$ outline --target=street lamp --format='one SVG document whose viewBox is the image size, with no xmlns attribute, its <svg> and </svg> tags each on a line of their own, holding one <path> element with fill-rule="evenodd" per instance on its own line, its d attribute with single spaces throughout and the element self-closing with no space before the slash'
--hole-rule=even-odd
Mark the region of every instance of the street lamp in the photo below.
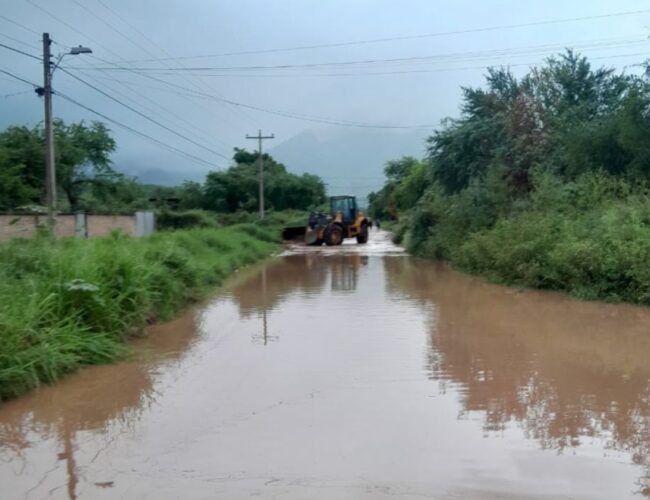
<svg viewBox="0 0 650 500">
<path fill-rule="evenodd" d="M 71 48 L 69 52 L 63 53 L 59 55 L 55 64 L 51 63 L 51 45 L 52 41 L 48 33 L 43 33 L 43 53 L 44 75 L 44 84 L 43 88 L 36 89 L 36 92 L 44 97 L 45 147 L 46 179 L 47 206 L 48 208 L 48 223 L 52 231 L 54 231 L 55 222 L 54 217 L 56 206 L 56 180 L 55 159 L 53 131 L 52 98 L 52 77 L 55 70 L 66 55 L 71 55 L 88 54 L 93 53 L 91 49 L 80 45 L 76 47 Z"/>
<path fill-rule="evenodd" d="M 93 51 L 89 48 L 79 45 L 79 46 L 71 48 L 70 52 L 67 54 L 74 55 L 85 54 L 89 54 Z"/>
</svg>

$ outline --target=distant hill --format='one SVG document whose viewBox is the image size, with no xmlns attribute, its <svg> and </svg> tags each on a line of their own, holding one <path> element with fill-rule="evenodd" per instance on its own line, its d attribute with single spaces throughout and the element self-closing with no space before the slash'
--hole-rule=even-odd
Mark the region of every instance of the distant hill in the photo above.
<svg viewBox="0 0 650 500">
<path fill-rule="evenodd" d="M 350 194 L 360 197 L 360 203 L 364 204 L 367 194 L 380 188 L 384 182 L 383 169 L 386 162 L 406 155 L 422 157 L 425 149 L 424 141 L 431 131 L 423 130 L 403 132 L 388 130 L 364 129 L 346 129 L 331 131 L 304 131 L 269 149 L 269 153 L 294 173 L 311 173 L 321 176 L 327 184 L 329 194 Z M 141 183 L 168 186 L 179 185 L 185 180 L 204 181 L 208 168 L 186 166 L 183 168 L 174 167 L 176 160 L 165 155 L 159 157 L 148 155 L 145 163 L 138 157 L 131 156 L 116 157 L 115 166 L 116 170 L 137 178 Z"/>
<path fill-rule="evenodd" d="M 203 182 L 205 178 L 206 172 L 184 169 L 186 170 L 175 169 L 169 170 L 161 168 L 150 167 L 142 167 L 144 168 L 129 166 L 128 168 L 118 163 L 115 167 L 117 171 L 136 178 L 140 183 L 163 186 L 174 186 L 181 185 L 184 181 L 189 180 Z"/>
<path fill-rule="evenodd" d="M 368 193 L 381 187 L 384 179 L 383 170 L 385 162 L 406 155 L 422 157 L 425 149 L 424 141 L 431 131 L 421 130 L 404 132 L 370 129 L 348 129 L 326 132 L 305 131 L 270 149 L 270 154 L 279 161 L 286 165 L 289 170 L 296 173 L 305 172 L 321 175 L 328 185 L 328 194 L 349 194 L 358 196 L 361 203 L 365 203 L 365 199 Z"/>
</svg>

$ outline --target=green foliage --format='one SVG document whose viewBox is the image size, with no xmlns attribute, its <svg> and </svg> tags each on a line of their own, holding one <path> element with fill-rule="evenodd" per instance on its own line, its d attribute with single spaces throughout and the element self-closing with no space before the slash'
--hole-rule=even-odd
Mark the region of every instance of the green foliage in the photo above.
<svg viewBox="0 0 650 500">
<path fill-rule="evenodd" d="M 368 197 L 369 205 L 369 213 L 371 217 L 386 220 L 393 220 L 397 218 L 397 213 L 411 209 L 424 193 L 429 182 L 425 164 L 412 157 L 406 156 L 400 159 L 387 162 L 384 171 L 387 181 L 384 187 L 376 193 L 370 193 Z"/>
<path fill-rule="evenodd" d="M 82 122 L 67 125 L 62 120 L 54 120 L 54 129 L 57 179 L 57 186 L 65 195 L 69 209 L 73 211 L 97 207 L 101 202 L 105 202 L 107 210 L 118 197 L 115 193 L 121 193 L 127 189 L 129 181 L 114 172 L 111 166 L 110 155 L 115 149 L 115 141 L 109 136 L 109 131 L 101 122 L 92 122 L 89 126 Z M 0 133 L 0 210 L 15 210 L 27 205 L 42 205 L 45 195 L 45 172 L 42 124 L 30 129 L 23 126 L 11 126 Z M 87 193 L 90 186 L 93 193 Z M 82 199 L 86 195 L 86 205 Z"/>
<path fill-rule="evenodd" d="M 236 148 L 233 157 L 234 165 L 227 170 L 210 172 L 203 184 L 188 180 L 180 186 L 144 185 L 113 170 L 110 156 L 117 146 L 105 125 L 99 122 L 66 124 L 60 120 L 55 120 L 54 125 L 59 210 L 68 211 L 105 212 L 117 213 L 152 207 L 169 211 L 207 210 L 218 213 L 251 212 L 257 211 L 259 205 L 258 154 Z M 45 174 L 42 125 L 31 129 L 26 127 L 9 127 L 0 133 L 0 211 L 15 211 L 44 205 L 45 191 L 44 179 Z M 283 211 L 312 209 L 325 202 L 325 185 L 320 177 L 309 174 L 296 175 L 287 171 L 286 167 L 265 153 L 265 203 L 267 210 Z M 189 218 L 185 224 L 170 221 L 170 227 L 189 227 Z M 203 218 L 203 223 L 196 222 L 200 226 L 206 226 L 207 218 Z"/>
<path fill-rule="evenodd" d="M 485 89 L 463 89 L 462 116 L 448 121 L 428 139 L 428 158 L 418 166 L 411 158 L 388 163 L 384 188 L 371 196 L 371 214 L 400 218 L 395 237 L 417 255 L 448 259 L 457 266 L 499 282 L 535 287 L 567 290 L 579 296 L 650 304 L 650 274 L 646 265 L 650 250 L 650 200 L 646 186 L 650 179 L 650 85 L 646 78 L 614 74 L 610 69 L 593 69 L 586 59 L 568 51 L 518 80 L 503 68 L 488 71 Z"/>
<path fill-rule="evenodd" d="M 44 193 L 44 174 L 43 145 L 39 129 L 30 129 L 26 127 L 12 126 L 0 133 L 0 210 L 9 210 L 28 205 L 36 205 L 41 204 L 41 198 Z"/>
<path fill-rule="evenodd" d="M 199 229 L 157 233 L 147 238 L 132 238 L 119 235 L 101 239 L 55 241 L 46 237 L 33 240 L 17 240 L 0 245 L 0 401 L 21 394 L 43 383 L 51 383 L 66 373 L 85 365 L 109 362 L 125 355 L 124 340 L 140 330 L 151 320 L 170 317 L 185 304 L 200 298 L 237 268 L 269 255 L 276 247 L 276 231 L 255 226 L 234 226 L 222 229 Z"/>
<path fill-rule="evenodd" d="M 499 281 L 527 286 L 567 290 L 579 296 L 650 304 L 650 272 L 647 267 L 650 250 L 650 199 L 644 191 L 632 190 L 626 183 L 603 174 L 587 174 L 570 184 L 546 180 L 529 210 L 515 217 L 501 219 L 492 229 L 468 235 L 465 241 L 451 252 L 452 261 L 465 269 L 488 276 Z M 550 206 L 545 202 L 551 198 L 558 203 Z"/>
<path fill-rule="evenodd" d="M 156 212 L 156 227 L 161 230 L 172 229 L 207 228 L 213 228 L 218 226 L 217 220 L 214 214 L 206 211 L 194 209 L 195 210 L 173 211 L 164 209 Z"/>
<path fill-rule="evenodd" d="M 87 184 L 112 180 L 118 176 L 111 167 L 110 155 L 116 148 L 115 141 L 109 136 L 109 131 L 103 123 L 95 121 L 88 126 L 82 122 L 66 125 L 62 120 L 55 120 L 54 125 L 57 181 L 59 186 L 66 195 L 71 211 L 76 211 L 81 208 L 79 203 L 83 187 Z"/>
<path fill-rule="evenodd" d="M 119 175 L 115 175 L 110 178 L 96 178 L 93 182 L 88 184 L 80 196 L 78 208 L 91 213 L 131 213 L 139 209 L 145 208 L 149 205 L 144 187 L 134 179 Z"/>
<path fill-rule="evenodd" d="M 257 210 L 259 205 L 259 185 L 257 155 L 242 149 L 236 149 L 234 157 L 235 165 L 224 171 L 216 171 L 208 173 L 203 189 L 203 202 L 202 207 L 213 211 L 230 213 L 242 210 L 251 212 Z M 267 208 L 278 210 L 296 209 L 305 210 L 322 203 L 325 199 L 325 185 L 319 177 L 309 174 L 297 175 L 288 172 L 285 166 L 277 162 L 269 154 L 264 154 L 265 188 L 265 204 Z"/>
</svg>

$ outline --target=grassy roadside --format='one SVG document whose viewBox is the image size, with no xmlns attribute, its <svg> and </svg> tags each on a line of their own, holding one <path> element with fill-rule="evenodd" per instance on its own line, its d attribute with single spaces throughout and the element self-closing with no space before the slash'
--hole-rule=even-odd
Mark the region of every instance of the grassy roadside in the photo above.
<svg viewBox="0 0 650 500">
<path fill-rule="evenodd" d="M 126 355 L 125 341 L 143 328 L 146 323 L 169 318 L 183 306 L 204 296 L 237 268 L 269 256 L 278 246 L 277 229 L 247 223 L 218 229 L 195 229 L 172 232 L 161 232 L 146 238 L 133 238 L 117 235 L 107 238 L 88 240 L 71 239 L 56 241 L 47 238 L 14 241 L 0 245 L 0 402 L 26 392 L 44 383 L 52 383 L 63 375 L 83 366 L 110 362 Z"/>
</svg>

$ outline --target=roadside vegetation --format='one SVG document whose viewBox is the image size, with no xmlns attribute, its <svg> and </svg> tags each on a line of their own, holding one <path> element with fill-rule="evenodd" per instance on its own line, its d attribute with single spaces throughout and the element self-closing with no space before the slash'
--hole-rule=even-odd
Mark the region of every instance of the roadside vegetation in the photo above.
<svg viewBox="0 0 650 500">
<path fill-rule="evenodd" d="M 264 221 L 258 221 L 258 154 L 235 148 L 232 165 L 226 170 L 209 172 L 204 182 L 188 182 L 176 187 L 143 184 L 119 172 L 110 159 L 117 146 L 107 127 L 100 122 L 67 124 L 57 119 L 54 124 L 57 161 L 58 207 L 60 212 L 129 213 L 142 208 L 157 211 L 157 234 L 144 238 L 132 238 L 116 233 L 112 237 L 87 240 L 72 239 L 56 241 L 48 236 L 45 227 L 41 236 L 32 240 L 17 240 L 0 244 L 0 402 L 56 380 L 81 366 L 109 362 L 124 356 L 129 351 L 124 341 L 141 331 L 147 323 L 171 318 L 179 308 L 204 296 L 236 269 L 271 254 L 278 247 L 282 225 L 306 224 L 307 210 L 325 202 L 325 185 L 318 176 L 293 174 L 270 156 L 265 154 L 266 203 L 267 215 Z M 0 213 L 44 213 L 45 190 L 42 124 L 35 127 L 11 126 L 0 132 Z"/>
<path fill-rule="evenodd" d="M 225 228 L 159 232 L 146 238 L 131 238 L 116 233 L 112 237 L 87 240 L 70 239 L 57 241 L 45 236 L 32 240 L 16 240 L 0 245 L 0 401 L 19 395 L 42 384 L 56 381 L 63 375 L 83 366 L 110 362 L 127 355 L 126 340 L 140 332 L 147 323 L 170 318 L 183 306 L 200 299 L 238 268 L 270 255 L 278 246 L 278 229 L 252 224 L 240 224 Z"/>
<path fill-rule="evenodd" d="M 494 281 L 522 286 L 566 290 L 580 297 L 650 304 L 650 191 L 650 81 L 647 76 L 617 74 L 611 69 L 592 67 L 586 59 L 568 50 L 518 80 L 506 69 L 489 69 L 484 89 L 464 88 L 460 119 L 448 119 L 428 140 L 428 154 L 425 159 L 405 158 L 389 162 L 385 169 L 387 181 L 382 189 L 369 197 L 371 215 L 394 223 L 396 237 L 418 256 L 448 260 L 459 268 L 485 276 Z"/>
</svg>

